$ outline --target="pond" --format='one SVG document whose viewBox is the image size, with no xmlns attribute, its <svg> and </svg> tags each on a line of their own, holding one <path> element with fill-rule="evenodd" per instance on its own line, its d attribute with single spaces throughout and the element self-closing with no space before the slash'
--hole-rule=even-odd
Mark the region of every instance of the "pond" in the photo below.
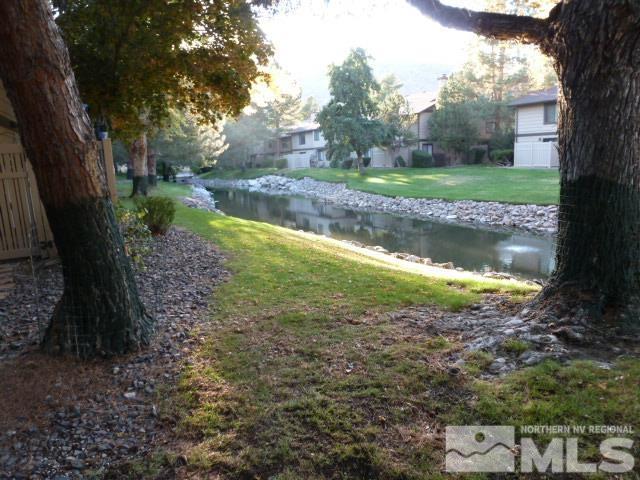
<svg viewBox="0 0 640 480">
<path fill-rule="evenodd" d="M 458 267 L 473 271 L 495 271 L 506 272 L 521 278 L 532 279 L 546 279 L 554 267 L 554 244 L 551 238 L 531 234 L 483 229 L 478 227 L 421 220 L 381 213 L 369 213 L 351 210 L 335 206 L 320 200 L 291 196 L 275 196 L 241 190 L 211 189 L 218 208 L 230 216 L 261 221 L 297 230 L 311 231 L 337 239 L 357 241 L 367 245 L 379 245 L 392 252 L 403 252 L 430 258 L 436 263 L 453 262 Z"/>
</svg>

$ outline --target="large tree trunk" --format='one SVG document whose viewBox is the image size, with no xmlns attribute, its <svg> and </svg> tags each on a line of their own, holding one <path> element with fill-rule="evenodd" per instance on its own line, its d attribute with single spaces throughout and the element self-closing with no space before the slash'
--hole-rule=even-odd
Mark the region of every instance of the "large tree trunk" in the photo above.
<svg viewBox="0 0 640 480">
<path fill-rule="evenodd" d="M 549 282 L 533 304 L 545 312 L 551 310 L 553 314 L 598 325 L 605 319 L 640 328 L 640 5 L 637 0 L 566 0 L 559 2 L 546 19 L 465 10 L 444 5 L 438 0 L 408 0 L 445 26 L 472 31 L 492 38 L 537 44 L 553 59 L 561 84 L 559 138 L 561 179 L 558 240 L 556 268 Z"/>
<path fill-rule="evenodd" d="M 147 157 L 148 182 L 148 186 L 155 187 L 157 184 L 157 153 L 152 148 L 148 148 Z"/>
<path fill-rule="evenodd" d="M 32 164 L 40 193 L 63 265 L 64 293 L 55 310 L 44 339 L 43 347 L 52 352 L 65 352 L 84 357 L 100 354 L 120 354 L 138 348 L 148 342 L 153 326 L 139 298 L 130 262 L 124 252 L 123 240 L 117 225 L 107 187 L 105 172 L 90 123 L 81 103 L 67 52 L 46 0 L 13 0 L 0 2 L 0 74 L 18 119 L 21 140 Z"/>
<path fill-rule="evenodd" d="M 562 9 L 556 9 L 551 26 L 554 34 L 544 46 L 546 52 L 553 56 L 561 84 L 559 145 L 560 151 L 561 190 L 556 270 L 539 300 L 562 307 L 580 307 L 582 314 L 594 319 L 626 319 L 637 324 L 640 317 L 640 6 L 619 0 L 566 2 Z"/>
<path fill-rule="evenodd" d="M 146 134 L 143 133 L 131 143 L 130 154 L 133 166 L 133 183 L 131 196 L 133 197 L 139 195 L 147 195 L 148 176 L 147 161 L 147 141 Z"/>
</svg>

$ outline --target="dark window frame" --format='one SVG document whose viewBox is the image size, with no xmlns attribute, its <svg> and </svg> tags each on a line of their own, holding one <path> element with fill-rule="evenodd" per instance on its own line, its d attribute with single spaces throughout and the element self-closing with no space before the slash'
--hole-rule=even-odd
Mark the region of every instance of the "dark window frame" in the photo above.
<svg viewBox="0 0 640 480">
<path fill-rule="evenodd" d="M 546 125 L 550 125 L 557 124 L 557 103 L 553 102 L 554 103 L 545 103 L 543 107 L 543 123 Z M 553 106 L 553 117 L 551 120 L 549 117 L 549 108 Z"/>
<path fill-rule="evenodd" d="M 306 135 L 304 132 L 298 134 L 298 141 L 299 145 L 305 145 L 306 143 Z"/>
</svg>

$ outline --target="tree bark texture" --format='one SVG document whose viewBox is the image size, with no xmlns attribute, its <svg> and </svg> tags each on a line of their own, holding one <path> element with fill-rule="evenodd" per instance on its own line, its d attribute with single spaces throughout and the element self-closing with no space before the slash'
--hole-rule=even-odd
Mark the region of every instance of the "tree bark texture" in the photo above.
<svg viewBox="0 0 640 480">
<path fill-rule="evenodd" d="M 21 141 L 32 164 L 41 198 L 45 208 L 63 266 L 64 292 L 56 308 L 42 343 L 46 350 L 89 357 L 99 354 L 118 354 L 136 349 L 148 342 L 152 329 L 152 323 L 139 298 L 131 265 L 125 254 L 123 240 L 117 225 L 107 186 L 106 177 L 89 119 L 82 106 L 66 49 L 46 0 L 13 0 L 0 3 L 0 74 L 18 119 Z"/>
<path fill-rule="evenodd" d="M 133 166 L 133 186 L 131 196 L 133 197 L 139 195 L 147 195 L 148 176 L 147 161 L 147 138 L 145 133 L 142 133 L 132 142 L 130 150 L 130 155 Z"/>
<path fill-rule="evenodd" d="M 640 2 L 618 0 L 566 1 L 554 10 L 550 18 L 550 33 L 541 48 L 553 57 L 561 85 L 559 127 L 561 190 L 556 269 L 541 298 L 555 298 L 570 304 L 578 299 L 591 310 L 589 315 L 598 318 L 628 320 L 640 325 Z"/>
<path fill-rule="evenodd" d="M 359 152 L 356 152 L 356 167 L 360 176 L 365 174 L 365 169 L 363 159 L 363 154 Z"/>
<path fill-rule="evenodd" d="M 443 5 L 437 0 L 408 0 L 444 25 L 499 39 L 513 39 L 538 44 L 546 54 L 552 57 L 560 80 L 559 150 L 561 178 L 556 268 L 549 282 L 535 302 L 540 307 L 577 313 L 579 309 L 591 321 L 611 320 L 640 327 L 640 2 L 636 0 L 565 0 L 557 4 L 546 19 L 472 12 Z"/>
<path fill-rule="evenodd" d="M 149 186 L 153 187 L 157 185 L 157 155 L 156 151 L 151 148 L 148 148 L 147 157 L 148 182 Z"/>
</svg>

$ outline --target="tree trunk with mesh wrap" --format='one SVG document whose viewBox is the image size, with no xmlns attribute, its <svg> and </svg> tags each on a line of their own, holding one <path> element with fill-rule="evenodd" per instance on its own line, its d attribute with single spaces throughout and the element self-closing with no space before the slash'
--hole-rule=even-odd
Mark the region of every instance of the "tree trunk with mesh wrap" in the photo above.
<svg viewBox="0 0 640 480">
<path fill-rule="evenodd" d="M 46 0 L 14 0 L 0 3 L 0 74 L 18 119 L 21 140 L 34 170 L 40 195 L 46 211 L 63 267 L 64 291 L 45 334 L 43 345 L 47 351 L 88 357 L 126 353 L 148 343 L 153 323 L 140 301 L 131 265 L 124 251 L 123 239 L 119 231 L 106 184 L 105 168 L 100 159 L 90 122 L 81 103 L 65 46 Z"/>
<path fill-rule="evenodd" d="M 587 310 L 590 317 L 631 321 L 637 323 L 640 317 L 640 10 L 640 3 L 609 0 L 605 1 L 572 1 L 554 11 L 551 24 L 552 35 L 543 45 L 544 50 L 553 57 L 561 85 L 559 127 L 561 191 L 556 269 L 539 299 L 544 302 L 556 302 L 560 305 L 577 305 Z"/>
</svg>

